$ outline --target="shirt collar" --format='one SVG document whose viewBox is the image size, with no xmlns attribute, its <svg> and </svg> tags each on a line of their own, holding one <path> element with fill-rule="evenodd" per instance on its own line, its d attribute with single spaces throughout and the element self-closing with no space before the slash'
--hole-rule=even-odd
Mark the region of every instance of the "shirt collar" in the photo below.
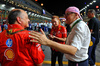
<svg viewBox="0 0 100 66">
<path fill-rule="evenodd" d="M 8 27 L 8 29 L 24 29 L 21 25 L 17 24 L 9 24 Z"/>
<path fill-rule="evenodd" d="M 60 23 L 57 27 L 58 28 L 53 27 L 53 29 L 57 29 L 61 27 Z"/>
<path fill-rule="evenodd" d="M 80 18 L 78 18 L 78 19 L 71 23 L 70 26 L 71 27 L 72 27 L 74 23 L 78 21 Z"/>
</svg>

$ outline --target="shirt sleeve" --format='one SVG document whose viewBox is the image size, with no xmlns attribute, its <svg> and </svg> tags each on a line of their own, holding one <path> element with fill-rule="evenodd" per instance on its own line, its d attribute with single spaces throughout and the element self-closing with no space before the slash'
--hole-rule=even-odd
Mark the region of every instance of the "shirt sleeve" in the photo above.
<svg viewBox="0 0 100 66">
<path fill-rule="evenodd" d="M 32 49 L 30 51 L 33 61 L 35 64 L 39 64 L 43 62 L 45 57 L 45 56 L 41 48 L 41 45 L 37 43 L 33 43 L 30 49 Z"/>
<path fill-rule="evenodd" d="M 82 26 L 78 26 L 78 27 L 73 28 L 71 32 L 71 33 L 70 37 L 71 35 L 69 42 L 70 40 L 71 45 L 75 47 L 79 50 L 80 50 L 82 46 L 82 42 L 84 38 L 83 32 L 84 34 L 84 28 Z"/>
<path fill-rule="evenodd" d="M 65 27 L 63 27 L 62 32 L 62 37 L 65 38 L 67 37 L 67 31 Z"/>
</svg>

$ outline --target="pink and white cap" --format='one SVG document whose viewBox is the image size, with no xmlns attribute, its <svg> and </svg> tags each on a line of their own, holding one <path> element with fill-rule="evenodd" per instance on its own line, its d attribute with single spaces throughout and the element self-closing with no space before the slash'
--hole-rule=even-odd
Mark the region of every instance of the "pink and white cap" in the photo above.
<svg viewBox="0 0 100 66">
<path fill-rule="evenodd" d="M 73 12 L 78 14 L 81 19 L 82 20 L 83 20 L 80 14 L 80 12 L 78 8 L 74 6 L 70 6 L 72 7 L 67 8 L 65 12 L 65 13 L 69 12 Z"/>
</svg>

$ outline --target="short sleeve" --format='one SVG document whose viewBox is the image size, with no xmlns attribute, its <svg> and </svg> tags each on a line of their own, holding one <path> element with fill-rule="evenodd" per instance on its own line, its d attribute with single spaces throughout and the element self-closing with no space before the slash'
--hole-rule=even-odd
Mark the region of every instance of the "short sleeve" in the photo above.
<svg viewBox="0 0 100 66">
<path fill-rule="evenodd" d="M 80 38 L 79 34 L 76 34 L 73 38 L 71 45 L 75 47 L 79 50 L 80 50 L 82 46 L 81 43 L 81 36 Z"/>
<path fill-rule="evenodd" d="M 39 64 L 43 62 L 45 57 L 45 56 L 41 48 L 41 45 L 37 43 L 33 43 L 30 49 L 32 49 L 30 51 L 34 64 Z"/>
<path fill-rule="evenodd" d="M 72 29 L 74 30 L 71 31 L 72 35 L 71 33 L 72 38 L 70 40 L 71 45 L 75 47 L 79 50 L 81 49 L 82 45 L 82 44 L 84 37 L 83 32 L 84 34 L 84 30 L 83 26 L 79 26 Z"/>
</svg>

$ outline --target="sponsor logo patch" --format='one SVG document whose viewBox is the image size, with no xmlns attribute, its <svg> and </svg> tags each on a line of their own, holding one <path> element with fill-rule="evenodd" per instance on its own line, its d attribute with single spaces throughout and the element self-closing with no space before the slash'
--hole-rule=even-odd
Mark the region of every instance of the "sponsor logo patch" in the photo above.
<svg viewBox="0 0 100 66">
<path fill-rule="evenodd" d="M 11 39 L 7 39 L 6 43 L 7 47 L 12 47 L 13 41 Z"/>
<path fill-rule="evenodd" d="M 5 56 L 7 60 L 13 60 L 14 59 L 14 55 L 15 55 L 12 49 L 9 48 L 5 50 L 4 55 Z"/>
</svg>

